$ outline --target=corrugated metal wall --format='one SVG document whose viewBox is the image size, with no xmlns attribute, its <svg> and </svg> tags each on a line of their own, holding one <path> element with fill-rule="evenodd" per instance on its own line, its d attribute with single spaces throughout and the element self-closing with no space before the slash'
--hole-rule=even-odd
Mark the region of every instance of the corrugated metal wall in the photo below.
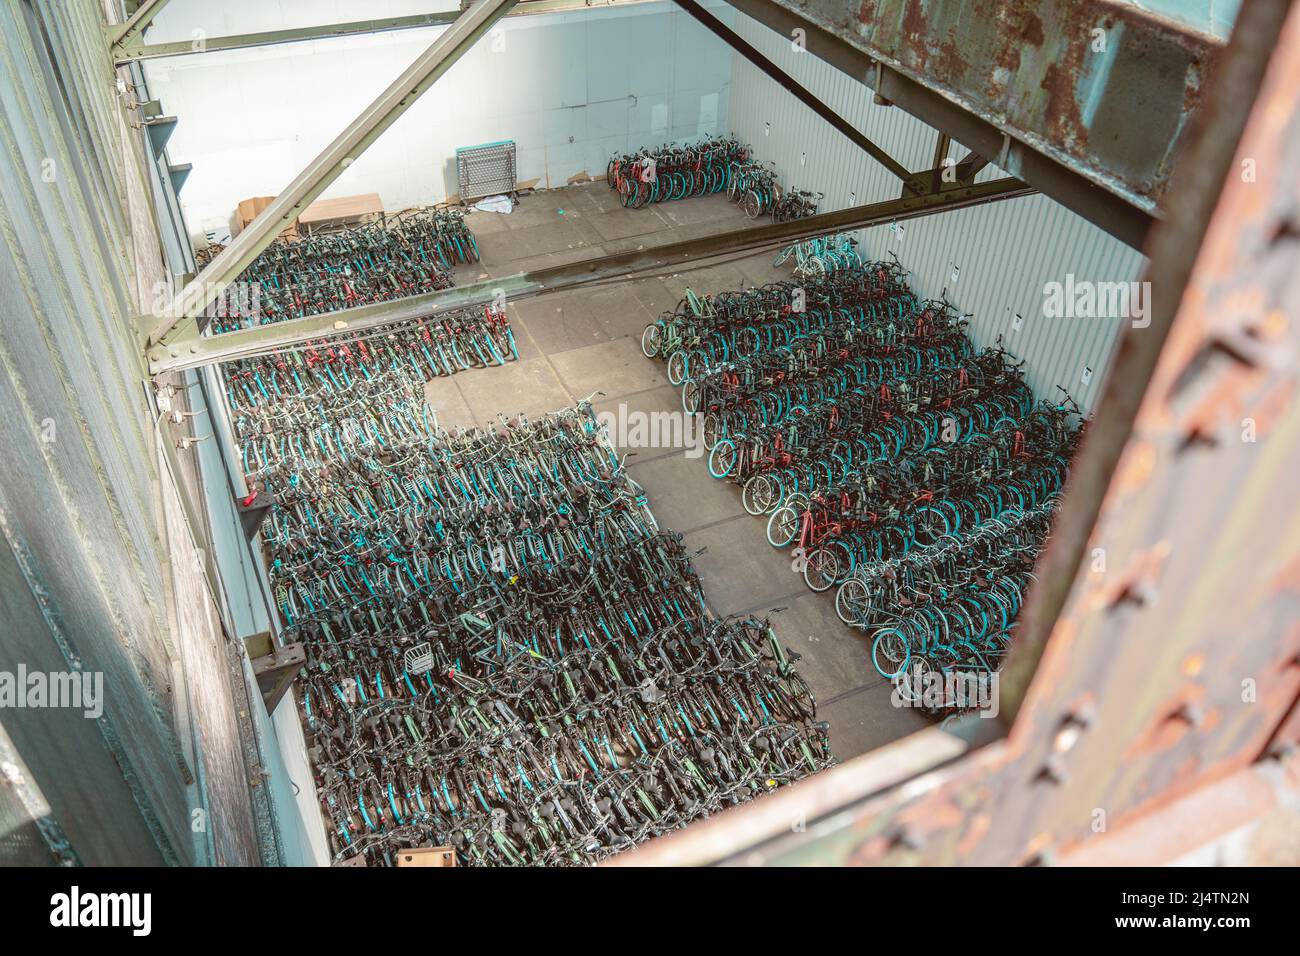
<svg viewBox="0 0 1300 956">
<path fill-rule="evenodd" d="M 1003 335 L 1004 347 L 1027 360 L 1027 378 L 1041 398 L 1056 397 L 1059 384 L 1087 409 L 1100 393 L 1101 379 L 1127 320 L 1120 318 L 1049 318 L 1044 315 L 1045 284 L 1073 275 L 1077 281 L 1114 282 L 1135 280 L 1144 261 L 1142 256 L 1046 197 L 1034 196 L 908 221 L 896 229 L 886 225 L 859 233 L 864 253 L 877 259 L 892 251 L 911 272 L 918 294 L 946 298 L 972 317 L 971 334 L 977 345 L 989 345 Z M 754 146 L 758 158 L 774 162 L 784 185 L 824 192 L 824 211 L 899 197 L 899 182 L 828 124 L 738 54 L 733 59 L 730 112 L 733 131 Z M 736 15 L 736 31 L 911 170 L 931 168 L 938 132 L 899 108 L 872 104 L 872 92 L 864 85 L 806 52 L 797 51 L 791 41 L 745 15 Z M 979 176 L 982 181 L 1003 175 L 990 165 Z M 954 144 L 951 156 L 961 157 L 967 150 Z M 1088 383 L 1082 381 L 1085 367 L 1093 370 Z"/>
<path fill-rule="evenodd" d="M 104 714 L 87 718 L 82 707 L 0 708 L 0 761 L 15 758 L 24 771 L 21 782 L 0 774 L 0 789 L 23 787 L 26 819 L 0 825 L 0 862 L 8 857 L 10 833 L 38 834 L 17 848 L 18 859 L 35 862 L 31 846 L 44 842 L 45 862 L 144 864 L 255 860 L 245 767 L 240 753 L 221 638 L 203 576 L 175 566 L 175 555 L 194 566 L 195 545 L 178 519 L 177 489 L 159 453 L 160 439 L 130 318 L 151 300 L 150 285 L 166 278 L 151 208 L 142 133 L 127 126 L 103 37 L 104 5 L 96 0 L 3 0 L 0 14 L 0 461 L 0 672 L 103 674 Z M 193 828 L 195 810 L 208 812 L 207 837 Z M 17 806 L 11 794 L 0 798 L 0 811 Z"/>
</svg>

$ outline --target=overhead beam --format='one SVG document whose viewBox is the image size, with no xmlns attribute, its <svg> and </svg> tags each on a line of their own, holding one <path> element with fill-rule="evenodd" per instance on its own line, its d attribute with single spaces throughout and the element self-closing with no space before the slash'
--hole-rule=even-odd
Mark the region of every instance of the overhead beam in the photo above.
<svg viewBox="0 0 1300 956">
<path fill-rule="evenodd" d="M 710 14 L 695 0 L 674 0 L 680 7 L 790 93 L 858 147 L 868 154 L 902 182 L 905 190 L 919 195 L 927 190 L 914 182 L 911 172 L 827 105 L 819 98 L 718 19 Z"/>
<path fill-rule="evenodd" d="M 1223 45 L 1218 41 L 1117 0 L 1043 0 L 1034 4 L 1010 3 L 999 6 L 1000 16 L 989 16 L 985 4 L 972 0 L 919 6 L 906 0 L 873 0 L 846 4 L 841 0 L 810 0 L 796 8 L 792 0 L 729 0 L 731 5 L 785 37 L 799 37 L 805 50 L 872 88 L 879 97 L 935 127 L 1133 247 L 1141 249 L 1159 209 L 1186 127 Z M 1093 52 L 1099 37 L 1105 40 L 1105 52 Z"/>
<path fill-rule="evenodd" d="M 460 10 L 426 14 L 357 21 L 347 23 L 300 27 L 254 33 L 207 37 L 158 43 L 144 43 L 138 34 L 132 41 L 116 45 L 113 50 L 115 63 L 121 64 L 135 60 L 153 59 L 332 38 L 353 35 L 450 25 L 460 16 Z"/>
<path fill-rule="evenodd" d="M 932 164 L 932 167 L 940 167 L 948 157 L 951 145 L 950 137 L 946 133 L 939 131 L 937 135 L 935 151 Z"/>
<path fill-rule="evenodd" d="M 514 301 L 598 281 L 624 278 L 640 273 L 667 270 L 725 255 L 759 250 L 818 235 L 873 226 L 1033 194 L 1035 190 L 1020 181 L 1008 178 L 927 194 L 862 205 L 792 221 L 672 243 L 650 249 L 599 257 L 394 301 L 373 304 L 206 337 L 191 334 L 149 350 L 150 373 L 154 374 L 265 354 L 307 342 L 342 336 L 353 336 L 381 327 L 428 317 L 456 309 L 480 306 L 503 299 Z"/>
<path fill-rule="evenodd" d="M 483 35 L 518 1 L 516 0 L 477 0 L 406 70 L 303 171 L 178 294 L 165 316 L 155 316 L 147 337 L 147 345 L 159 344 L 184 318 L 191 327 L 195 318 L 327 187 L 378 138 Z"/>
<path fill-rule="evenodd" d="M 110 49 L 114 50 L 123 44 L 141 38 L 143 33 L 171 0 L 145 0 L 124 23 L 107 25 L 106 31 L 109 41 Z"/>
<path fill-rule="evenodd" d="M 138 34 L 112 51 L 117 62 L 164 58 L 304 42 L 358 35 L 399 31 L 449 25 L 460 15 L 458 10 L 424 14 L 372 19 L 224 36 L 205 36 L 201 41 L 185 40 L 146 44 Z M 587 0 L 521 0 L 514 9 L 507 12 L 508 17 L 536 16 L 541 14 L 592 9 Z M 658 1 L 654 0 L 606 0 L 601 9 L 612 6 L 623 7 Z"/>
</svg>

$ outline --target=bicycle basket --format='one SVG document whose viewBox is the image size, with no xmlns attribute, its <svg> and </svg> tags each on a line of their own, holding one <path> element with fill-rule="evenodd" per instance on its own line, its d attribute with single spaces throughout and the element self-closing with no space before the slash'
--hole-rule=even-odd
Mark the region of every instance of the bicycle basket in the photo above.
<svg viewBox="0 0 1300 956">
<path fill-rule="evenodd" d="M 434 664 L 434 657 L 431 644 L 426 642 L 409 649 L 403 655 L 404 668 L 410 673 L 417 674 L 431 670 Z"/>
</svg>

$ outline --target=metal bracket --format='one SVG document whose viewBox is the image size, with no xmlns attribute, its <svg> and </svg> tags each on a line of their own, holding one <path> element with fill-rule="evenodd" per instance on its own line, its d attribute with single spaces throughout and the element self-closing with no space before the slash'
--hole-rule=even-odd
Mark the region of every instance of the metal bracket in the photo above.
<svg viewBox="0 0 1300 956">
<path fill-rule="evenodd" d="M 246 540 L 250 542 L 255 538 L 259 531 L 266 514 L 274 504 L 271 496 L 261 491 L 253 491 L 250 495 L 237 501 L 237 510 Z"/>
<path fill-rule="evenodd" d="M 144 32 L 168 4 L 171 0 L 144 0 L 135 12 L 126 21 L 116 24 L 111 24 L 105 27 L 105 34 L 110 50 L 110 54 L 117 63 L 121 52 L 128 47 L 137 48 L 142 45 Z"/>
<path fill-rule="evenodd" d="M 268 713 L 273 713 L 299 671 L 306 663 L 305 646 L 299 642 L 281 646 L 274 646 L 271 632 L 260 632 L 244 638 L 258 686 Z M 254 656 L 255 651 L 264 651 L 269 643 L 271 647 L 270 652 Z"/>
</svg>

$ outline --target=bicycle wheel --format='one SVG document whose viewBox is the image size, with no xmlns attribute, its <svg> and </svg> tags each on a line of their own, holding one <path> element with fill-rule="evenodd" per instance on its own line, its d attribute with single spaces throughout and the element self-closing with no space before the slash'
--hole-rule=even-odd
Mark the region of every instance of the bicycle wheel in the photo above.
<svg viewBox="0 0 1300 956">
<path fill-rule="evenodd" d="M 767 523 L 766 536 L 769 543 L 776 548 L 784 548 L 790 544 L 798 531 L 800 515 L 798 510 L 791 505 L 787 504 L 773 511 Z"/>
<path fill-rule="evenodd" d="M 709 453 L 708 466 L 710 474 L 717 479 L 725 478 L 734 468 L 738 459 L 736 447 L 730 440 L 723 439 L 715 445 Z"/>
<path fill-rule="evenodd" d="M 698 382 L 691 380 L 686 380 L 682 387 L 682 402 L 683 410 L 689 414 L 693 414 L 699 411 L 701 400 L 701 388 Z"/>
<path fill-rule="evenodd" d="M 873 610 L 870 600 L 870 590 L 861 578 L 853 577 L 842 584 L 836 591 L 835 605 L 837 615 L 847 626 L 869 626 L 869 616 Z"/>
<path fill-rule="evenodd" d="M 736 353 L 742 358 L 746 358 L 757 353 L 761 346 L 761 342 L 758 331 L 752 327 L 746 326 L 737 332 L 735 338 Z"/>
<path fill-rule="evenodd" d="M 641 349 L 644 355 L 651 358 L 658 356 L 663 343 L 663 331 L 659 322 L 655 322 L 646 326 L 641 337 Z"/>
<path fill-rule="evenodd" d="M 772 484 L 767 474 L 755 474 L 746 481 L 742 489 L 742 504 L 748 514 L 758 516 L 767 512 L 771 505 L 773 496 Z"/>
<path fill-rule="evenodd" d="M 873 639 L 871 651 L 872 663 L 878 674 L 887 679 L 896 679 L 905 673 L 911 656 L 910 645 L 905 634 L 897 628 L 886 628 L 877 632 Z"/>
<path fill-rule="evenodd" d="M 837 548 L 827 546 L 814 549 L 805 556 L 803 575 L 805 584 L 816 593 L 822 593 L 834 585 L 840 574 L 841 563 Z"/>
<path fill-rule="evenodd" d="M 704 415 L 702 428 L 704 444 L 707 449 L 712 449 L 724 435 L 724 429 L 721 419 L 715 414 L 710 412 Z"/>
<path fill-rule="evenodd" d="M 685 349 L 679 349 L 669 358 L 667 368 L 667 377 L 672 385 L 679 386 L 684 382 L 687 376 L 687 355 Z"/>
</svg>

